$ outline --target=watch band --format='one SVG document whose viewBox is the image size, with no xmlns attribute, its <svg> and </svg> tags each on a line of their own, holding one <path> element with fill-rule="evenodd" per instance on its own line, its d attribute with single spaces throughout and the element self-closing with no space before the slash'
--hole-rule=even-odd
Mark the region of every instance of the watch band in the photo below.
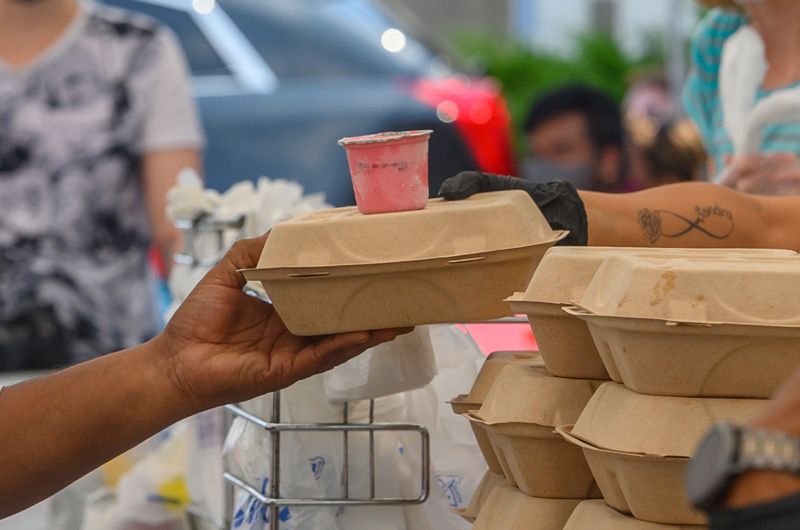
<svg viewBox="0 0 800 530">
<path fill-rule="evenodd" d="M 741 472 L 748 470 L 763 470 L 782 471 L 800 474 L 800 438 L 792 436 L 782 432 L 751 429 L 739 429 L 739 440 L 736 465 Z"/>
</svg>

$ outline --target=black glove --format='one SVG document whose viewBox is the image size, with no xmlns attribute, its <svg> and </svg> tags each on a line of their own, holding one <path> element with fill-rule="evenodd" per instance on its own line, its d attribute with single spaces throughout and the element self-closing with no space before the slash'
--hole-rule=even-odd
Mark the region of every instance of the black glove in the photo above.
<svg viewBox="0 0 800 530">
<path fill-rule="evenodd" d="M 438 194 L 446 200 L 459 200 L 467 198 L 477 193 L 518 189 L 528 193 L 540 209 L 552 228 L 556 230 L 569 230 L 569 235 L 560 241 L 557 245 L 576 246 L 586 246 L 588 239 L 588 227 L 586 211 L 583 202 L 580 198 L 575 187 L 570 182 L 556 181 L 545 183 L 537 183 L 518 178 L 471 171 L 464 171 L 444 181 Z"/>
</svg>

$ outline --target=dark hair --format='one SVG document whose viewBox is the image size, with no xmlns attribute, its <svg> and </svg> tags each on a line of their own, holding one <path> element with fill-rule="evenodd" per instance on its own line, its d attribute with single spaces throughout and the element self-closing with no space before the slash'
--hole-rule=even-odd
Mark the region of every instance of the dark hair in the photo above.
<svg viewBox="0 0 800 530">
<path fill-rule="evenodd" d="M 587 123 L 589 136 L 595 148 L 599 150 L 611 146 L 623 150 L 625 137 L 623 121 L 619 106 L 611 97 L 596 89 L 583 85 L 575 84 L 561 87 L 544 94 L 535 101 L 529 111 L 524 126 L 524 132 L 530 133 L 549 120 L 570 113 L 577 113 L 583 116 Z"/>
</svg>

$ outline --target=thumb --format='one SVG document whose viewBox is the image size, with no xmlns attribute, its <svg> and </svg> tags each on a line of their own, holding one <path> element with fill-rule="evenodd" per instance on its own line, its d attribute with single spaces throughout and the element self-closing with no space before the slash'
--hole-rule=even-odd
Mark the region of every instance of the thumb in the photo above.
<svg viewBox="0 0 800 530">
<path fill-rule="evenodd" d="M 256 267 L 269 235 L 269 231 L 260 237 L 240 240 L 236 242 L 217 265 L 211 269 L 201 283 L 210 283 L 221 286 L 241 289 L 247 282 L 238 270 Z"/>
</svg>

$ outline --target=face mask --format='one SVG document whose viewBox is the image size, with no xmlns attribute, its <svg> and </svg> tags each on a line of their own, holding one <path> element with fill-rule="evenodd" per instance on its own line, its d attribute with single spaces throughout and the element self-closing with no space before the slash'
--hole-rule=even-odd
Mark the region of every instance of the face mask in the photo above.
<svg viewBox="0 0 800 530">
<path fill-rule="evenodd" d="M 561 180 L 569 182 L 579 189 L 592 189 L 592 173 L 590 167 L 585 164 L 563 165 L 529 157 L 524 160 L 521 169 L 521 176 L 525 179 L 530 181 L 542 183 L 557 180 Z"/>
</svg>

